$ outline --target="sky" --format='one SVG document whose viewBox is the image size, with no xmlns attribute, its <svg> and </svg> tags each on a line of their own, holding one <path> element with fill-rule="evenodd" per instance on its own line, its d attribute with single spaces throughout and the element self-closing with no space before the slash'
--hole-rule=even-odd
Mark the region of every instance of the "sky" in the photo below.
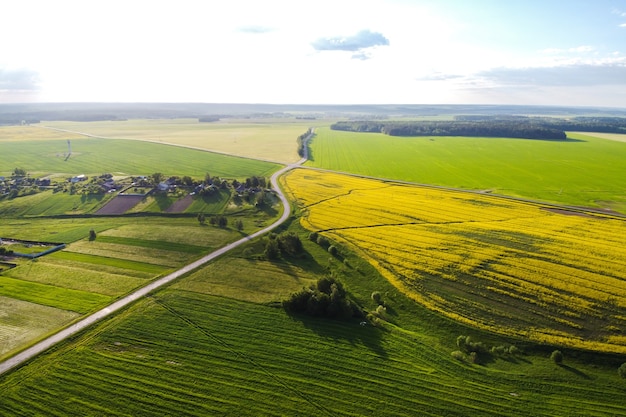
<svg viewBox="0 0 626 417">
<path fill-rule="evenodd" d="M 0 103 L 31 102 L 181 102 L 303 104 L 490 104 L 563 105 L 626 108 L 626 0 L 229 0 L 88 0 L 3 0 L 0 39 Z"/>
</svg>

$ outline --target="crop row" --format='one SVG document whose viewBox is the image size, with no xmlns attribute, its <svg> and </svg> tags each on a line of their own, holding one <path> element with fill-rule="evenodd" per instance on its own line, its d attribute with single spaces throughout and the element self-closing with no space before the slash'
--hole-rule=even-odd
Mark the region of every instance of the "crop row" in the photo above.
<svg viewBox="0 0 626 417">
<path fill-rule="evenodd" d="M 623 238 L 626 233 L 626 222 L 603 215 L 564 215 L 542 209 L 540 205 L 504 200 L 490 196 L 385 183 L 328 173 L 298 170 L 289 174 L 285 182 L 300 201 L 317 200 L 317 204 L 308 205 L 301 224 L 313 231 L 323 232 L 333 239 L 356 248 L 404 292 L 430 308 L 467 323 L 493 328 L 495 320 L 500 331 L 509 334 L 536 334 L 557 336 L 567 344 L 586 347 L 602 345 L 604 351 L 626 352 L 626 345 L 606 341 L 617 331 L 626 331 L 625 323 L 620 317 L 626 316 L 626 249 Z M 346 178 L 346 187 L 324 188 L 324 183 L 339 184 Z M 307 197 L 310 187 L 315 199 Z M 564 336 L 572 336 L 569 344 Z M 332 190 L 341 190 L 334 197 Z"/>
<path fill-rule="evenodd" d="M 169 289 L 132 307 L 129 311 L 93 330 L 79 345 L 61 349 L 0 380 L 3 396 L 0 411 L 8 415 L 25 414 L 28 407 L 46 404 L 46 415 L 179 415 L 297 415 L 466 415 L 473 412 L 483 415 L 548 415 L 556 404 L 566 414 L 591 411 L 620 415 L 618 386 L 598 394 L 593 384 L 578 390 L 576 401 L 569 401 L 572 386 L 552 379 L 533 381 L 503 373 L 468 368 L 449 356 L 448 352 L 435 349 L 422 341 L 422 336 L 401 331 L 386 332 L 371 326 L 359 326 L 358 322 L 330 322 L 301 317 L 288 318 L 282 310 L 255 304 Z M 47 362 L 44 372 L 39 372 L 39 362 Z M 545 401 L 545 392 L 550 392 L 550 404 Z M 520 398 L 511 396 L 512 389 Z"/>
</svg>

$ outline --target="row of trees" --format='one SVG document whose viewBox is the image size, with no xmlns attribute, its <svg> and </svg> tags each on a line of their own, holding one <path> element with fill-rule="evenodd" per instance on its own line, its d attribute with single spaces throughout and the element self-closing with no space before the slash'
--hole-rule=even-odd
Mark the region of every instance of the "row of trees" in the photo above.
<svg viewBox="0 0 626 417">
<path fill-rule="evenodd" d="M 309 128 L 305 133 L 297 137 L 297 146 L 298 146 L 297 150 L 298 154 L 300 157 L 304 157 L 306 152 L 306 140 L 312 133 L 312 128 Z"/>
<path fill-rule="evenodd" d="M 338 122 L 332 125 L 331 129 L 336 130 L 360 132 L 373 132 L 382 133 L 392 136 L 463 136 L 486 137 L 502 137 L 536 139 L 565 140 L 566 136 L 565 132 L 557 128 L 533 123 L 526 121 L 495 120 L 491 121 L 411 121 L 407 122 L 393 121 L 384 122 L 364 121 Z"/>
<path fill-rule="evenodd" d="M 582 116 L 570 118 L 542 117 L 514 116 L 458 116 L 454 118 L 459 121 L 478 121 L 483 122 L 506 121 L 525 122 L 548 127 L 565 131 L 578 131 L 593 132 L 616 133 L 626 134 L 626 118 L 622 117 L 594 117 Z"/>
<path fill-rule="evenodd" d="M 626 134 L 626 118 L 620 117 L 577 117 L 565 119 L 549 117 L 505 116 L 490 116 L 471 115 L 467 116 L 456 116 L 454 121 L 341 121 L 332 125 L 330 129 L 347 131 L 384 133 L 393 136 L 458 136 L 501 137 L 562 140 L 566 138 L 565 131 L 576 131 L 618 133 Z"/>
</svg>

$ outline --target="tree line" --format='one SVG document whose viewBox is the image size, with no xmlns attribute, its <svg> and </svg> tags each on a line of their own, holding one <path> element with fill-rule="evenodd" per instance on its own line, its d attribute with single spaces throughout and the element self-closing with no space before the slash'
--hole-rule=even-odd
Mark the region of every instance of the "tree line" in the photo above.
<svg viewBox="0 0 626 417">
<path fill-rule="evenodd" d="M 306 140 L 308 136 L 312 133 L 312 128 L 309 128 L 305 133 L 299 136 L 298 135 L 297 142 L 298 147 L 297 150 L 298 154 L 300 157 L 304 157 L 305 153 Z"/>
<path fill-rule="evenodd" d="M 357 121 L 341 121 L 331 125 L 331 129 L 356 132 L 370 132 L 381 133 L 393 136 L 464 136 L 487 137 L 501 137 L 552 140 L 566 140 L 566 131 L 596 132 L 626 134 L 626 118 L 620 117 L 575 117 L 566 119 L 553 117 L 535 117 L 508 115 L 501 116 L 461 115 L 450 121 L 375 121 L 371 120 Z"/>
<path fill-rule="evenodd" d="M 388 121 L 384 122 L 376 121 L 342 121 L 331 125 L 331 129 L 336 130 L 359 132 L 373 132 L 386 134 L 390 136 L 463 136 L 486 137 L 501 137 L 535 139 L 566 140 L 566 135 L 564 131 L 556 128 L 522 121 L 497 120 L 489 121 L 458 121 Z"/>
</svg>

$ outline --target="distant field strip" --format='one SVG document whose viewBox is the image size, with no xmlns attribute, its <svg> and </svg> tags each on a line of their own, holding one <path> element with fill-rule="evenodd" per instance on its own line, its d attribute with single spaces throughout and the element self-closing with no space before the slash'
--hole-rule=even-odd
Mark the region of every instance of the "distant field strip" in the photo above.
<svg viewBox="0 0 626 417">
<path fill-rule="evenodd" d="M 501 194 L 518 196 L 573 205 L 607 208 L 626 213 L 626 189 L 622 179 L 626 177 L 626 144 L 597 138 L 592 133 L 582 134 L 568 133 L 569 141 L 551 141 L 499 138 L 453 137 L 391 137 L 383 134 L 334 131 L 327 128 L 318 128 L 311 144 L 311 159 L 306 165 L 333 170 L 386 178 L 475 190 L 483 190 Z"/>
<path fill-rule="evenodd" d="M 100 136 L 124 139 L 146 140 L 171 143 L 179 145 L 218 151 L 233 155 L 276 161 L 286 163 L 298 161 L 296 139 L 311 126 L 327 123 L 322 121 L 290 119 L 270 119 L 266 118 L 254 119 L 230 119 L 208 123 L 199 123 L 197 119 L 168 119 L 164 120 L 146 119 L 138 119 L 125 121 L 85 122 L 45 122 L 46 126 L 78 131 Z"/>
<path fill-rule="evenodd" d="M 87 265 L 84 267 L 93 269 L 95 264 L 99 270 L 107 269 L 117 273 L 123 272 L 124 274 L 142 277 L 150 277 L 156 274 L 160 274 L 168 270 L 168 269 L 159 265 L 116 258 L 85 254 L 65 251 L 61 251 L 50 256 L 51 259 L 59 259 L 77 262 Z"/>
<path fill-rule="evenodd" d="M 506 334 L 525 337 L 535 341 L 615 352 L 626 353 L 626 338 L 620 336 L 626 327 L 626 221 L 608 216 L 571 212 L 567 215 L 545 210 L 539 205 L 504 200 L 490 196 L 404 185 L 299 169 L 288 174 L 285 179 L 286 187 L 306 211 L 301 223 L 310 230 L 318 231 L 359 251 L 402 291 L 429 308 L 465 323 Z"/>
<path fill-rule="evenodd" d="M 106 172 L 118 175 L 150 175 L 158 170 L 167 176 L 174 175 L 183 176 L 187 175 L 197 178 L 204 178 L 206 173 L 224 178 L 244 178 L 254 176 L 268 176 L 279 168 L 278 164 L 155 143 L 132 140 L 83 139 L 71 140 L 72 154 L 66 161 L 67 144 L 65 140 L 16 141 L 4 144 L 0 159 L 1 175 L 8 176 L 14 167 L 22 167 L 33 175 L 63 174 L 69 176 L 78 174 L 99 175 Z M 292 148 L 296 148 L 296 137 Z"/>
<path fill-rule="evenodd" d="M 97 267 L 93 264 L 83 264 L 71 261 L 64 261 L 47 258 L 43 258 L 36 262 L 32 262 L 28 265 L 8 271 L 4 276 L 70 289 L 91 292 L 109 296 L 120 296 L 146 283 L 146 278 L 153 278 L 154 276 L 141 277 L 131 276 L 127 273 L 132 271 L 107 268 L 103 265 Z"/>
<path fill-rule="evenodd" d="M 83 314 L 92 311 L 109 303 L 112 299 L 111 297 L 86 291 L 73 290 L 52 285 L 42 284 L 34 282 L 11 278 L 6 276 L 0 276 L 0 296 L 5 296 L 46 306 L 72 311 Z"/>
</svg>

